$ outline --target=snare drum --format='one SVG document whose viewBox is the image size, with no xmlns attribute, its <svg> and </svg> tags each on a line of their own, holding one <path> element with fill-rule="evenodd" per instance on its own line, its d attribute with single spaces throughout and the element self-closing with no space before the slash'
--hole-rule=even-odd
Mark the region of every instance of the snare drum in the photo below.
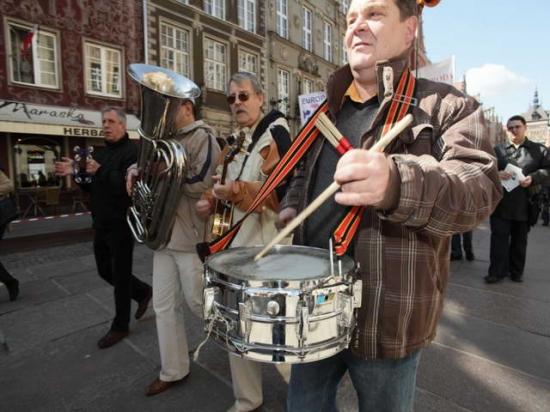
<svg viewBox="0 0 550 412">
<path fill-rule="evenodd" d="M 226 250 L 210 256 L 206 262 L 204 298 L 204 316 L 207 330 L 213 339 L 225 349 L 249 359 L 272 363 L 298 363 L 319 360 L 333 355 L 348 347 L 355 320 L 355 309 L 361 305 L 361 281 L 356 279 L 356 265 L 350 257 L 345 256 L 340 259 L 333 258 L 328 250 L 299 246 L 277 246 L 256 263 L 253 258 L 261 251 L 262 247 L 243 247 Z"/>
</svg>

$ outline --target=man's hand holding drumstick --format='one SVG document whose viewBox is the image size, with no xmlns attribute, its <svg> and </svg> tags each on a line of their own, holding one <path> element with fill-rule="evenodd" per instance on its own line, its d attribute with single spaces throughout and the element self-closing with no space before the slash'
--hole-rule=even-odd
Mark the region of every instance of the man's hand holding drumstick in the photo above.
<svg viewBox="0 0 550 412">
<path fill-rule="evenodd" d="M 369 150 L 359 149 L 352 149 L 343 154 L 337 165 L 334 177 L 335 181 L 306 208 L 297 217 L 295 209 L 283 209 L 279 214 L 279 228 L 285 227 L 254 259 L 258 260 L 302 222 L 322 203 L 341 188 L 340 192 L 336 193 L 335 201 L 343 205 L 356 206 L 378 206 L 383 200 L 390 183 L 390 164 L 383 152 L 386 146 L 412 122 L 412 117 L 409 113 L 399 122 Z"/>
</svg>

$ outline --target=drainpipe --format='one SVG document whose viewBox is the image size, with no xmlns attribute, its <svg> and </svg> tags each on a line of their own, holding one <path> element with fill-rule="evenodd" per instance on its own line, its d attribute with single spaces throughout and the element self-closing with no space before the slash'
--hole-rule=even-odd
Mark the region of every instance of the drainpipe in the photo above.
<svg viewBox="0 0 550 412">
<path fill-rule="evenodd" d="M 147 0 L 142 0 L 143 18 L 143 30 L 144 52 L 144 63 L 148 65 L 148 26 L 147 21 L 148 17 L 147 6 Z"/>
</svg>

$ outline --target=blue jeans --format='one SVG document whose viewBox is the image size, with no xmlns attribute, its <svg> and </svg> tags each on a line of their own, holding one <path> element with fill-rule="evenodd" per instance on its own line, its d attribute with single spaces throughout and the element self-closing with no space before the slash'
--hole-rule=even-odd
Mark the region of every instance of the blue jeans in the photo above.
<svg viewBox="0 0 550 412">
<path fill-rule="evenodd" d="M 404 359 L 366 359 L 355 356 L 349 350 L 345 350 L 336 355 L 326 359 L 314 362 L 293 365 L 287 401 L 287 412 L 337 412 L 336 401 L 337 386 L 348 369 L 350 376 L 358 397 L 360 412 L 408 412 L 413 411 L 416 382 L 416 375 L 421 353 L 421 348 Z"/>
</svg>

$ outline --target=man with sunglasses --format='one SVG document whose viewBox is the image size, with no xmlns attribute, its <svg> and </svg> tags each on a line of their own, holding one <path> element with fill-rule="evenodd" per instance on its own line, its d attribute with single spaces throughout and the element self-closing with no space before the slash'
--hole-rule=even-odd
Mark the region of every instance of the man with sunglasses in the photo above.
<svg viewBox="0 0 550 412">
<path fill-rule="evenodd" d="M 232 162 L 228 165 L 226 181 L 223 185 L 219 183 L 219 176 L 213 176 L 218 181 L 212 191 L 206 192 L 196 206 L 199 216 L 208 216 L 214 211 L 215 199 L 226 200 L 234 204 L 233 218 L 231 224 L 241 220 L 263 183 L 271 173 L 290 146 L 291 142 L 288 124 L 283 114 L 277 110 L 273 110 L 264 116 L 262 109 L 265 102 L 265 94 L 257 76 L 247 72 L 237 72 L 230 78 L 227 100 L 238 127 L 235 135 L 244 130 L 245 137 L 241 152 L 237 154 Z M 236 401 L 229 412 L 246 412 L 256 410 L 263 403 L 261 364 L 230 354 L 230 361 L 234 393 Z M 280 200 L 284 194 L 285 187 L 280 187 L 269 196 L 259 210 L 248 217 L 233 240 L 230 247 L 266 245 L 277 235 L 275 223 Z M 278 365 L 279 370 L 288 381 L 289 365 Z M 223 161 L 231 147 L 227 144 L 219 159 Z M 222 173 L 220 164 L 217 173 Z"/>
<path fill-rule="evenodd" d="M 527 241 L 530 228 L 535 223 L 537 204 L 532 204 L 534 196 L 540 192 L 542 184 L 550 184 L 550 153 L 544 145 L 529 140 L 526 136 L 527 127 L 525 119 L 521 116 L 517 115 L 511 117 L 507 123 L 509 142 L 495 147 L 495 151 L 498 159 L 498 167 L 501 180 L 505 181 L 514 178 L 512 174 L 505 170 L 507 164 L 519 167 L 526 178 L 519 180 L 519 185 L 510 191 L 504 191 L 504 196 L 491 216 L 490 220 L 491 232 L 490 257 L 490 266 L 485 281 L 490 284 L 499 282 L 509 275 L 512 281 L 523 282 L 523 275 L 526 258 Z"/>
</svg>

